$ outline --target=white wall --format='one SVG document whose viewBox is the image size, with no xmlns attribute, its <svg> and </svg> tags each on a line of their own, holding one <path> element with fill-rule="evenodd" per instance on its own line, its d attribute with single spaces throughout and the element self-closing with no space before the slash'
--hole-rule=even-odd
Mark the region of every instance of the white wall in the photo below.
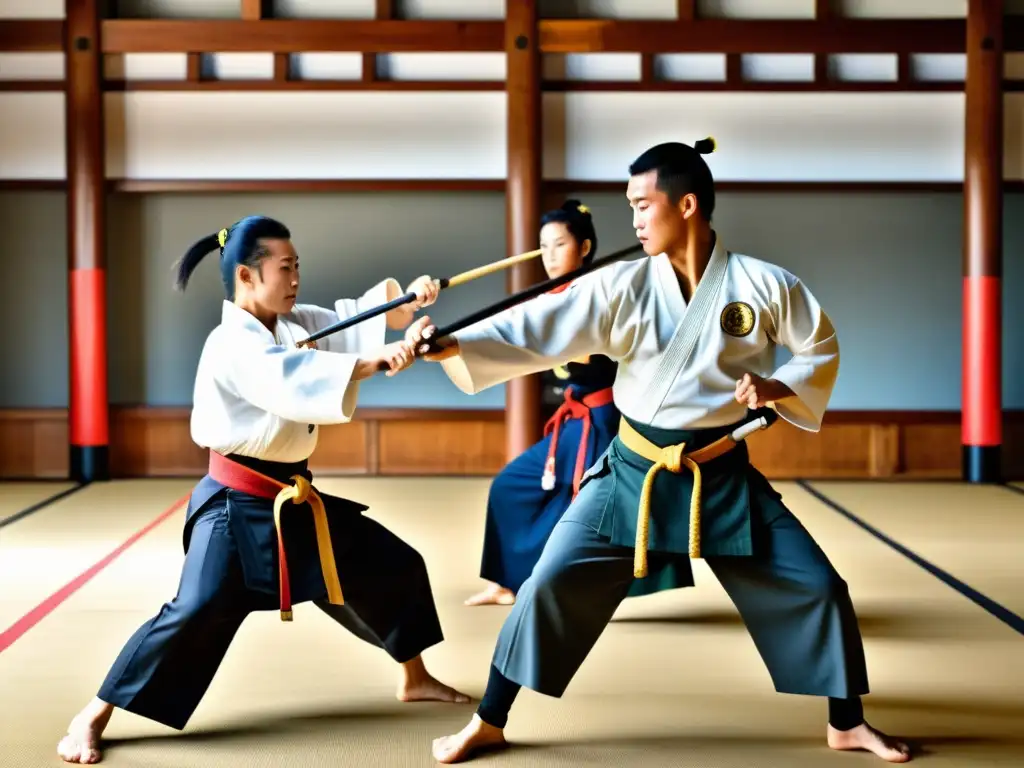
<svg viewBox="0 0 1024 768">
<path fill-rule="evenodd" d="M 0 81 L 9 81 L 62 80 L 65 75 L 65 56 L 63 52 L 43 52 L 21 53 L 0 52 Z"/>
<path fill-rule="evenodd" d="M 852 93 L 586 93 L 565 94 L 565 167 L 559 177 L 586 180 L 625 178 L 629 162 L 650 145 L 678 139 L 690 143 L 709 135 L 716 137 L 720 150 L 707 159 L 717 180 L 728 181 L 793 181 L 816 180 L 843 181 L 958 181 L 963 175 L 963 95 L 954 93 L 876 94 Z"/>
<path fill-rule="evenodd" d="M 106 94 L 107 176 L 132 179 L 249 178 L 504 178 L 506 171 L 506 98 L 502 92 L 254 92 L 134 91 Z M 709 160 L 718 179 L 725 181 L 962 181 L 963 172 L 963 93 L 576 92 L 544 95 L 544 178 L 622 179 L 629 161 L 653 142 L 715 135 L 721 150 Z M 64 109 L 62 93 L 0 92 L 0 179 L 64 179 Z M 385 77 L 406 80 L 503 80 L 507 61 L 502 53 L 417 53 L 380 55 L 376 64 Z M 544 70 L 547 78 L 578 80 L 638 80 L 641 57 L 627 54 L 545 55 Z M 543 16 L 674 19 L 676 0 L 546 0 Z M 121 17 L 236 18 L 240 0 L 117 0 L 116 10 Z M 841 12 L 852 17 L 964 17 L 967 0 L 841 0 Z M 727 18 L 812 18 L 815 0 L 697 0 L 698 15 Z M 133 80 L 184 80 L 186 54 L 138 54 L 105 58 L 106 76 Z M 395 5 L 403 18 L 502 19 L 506 0 L 405 0 Z M 297 18 L 372 18 L 374 0 L 275 0 L 275 14 Z M 676 54 L 655 57 L 658 77 L 674 80 L 724 80 L 725 58 L 717 54 Z M 362 56 L 348 53 L 306 53 L 291 57 L 296 76 L 314 79 L 356 79 L 362 76 Z M 273 78 L 273 55 L 264 53 L 215 53 L 205 58 L 204 71 L 214 77 L 244 80 Z M 744 55 L 744 76 L 756 80 L 812 80 L 813 57 L 798 55 Z M 0 80 L 60 79 L 64 70 L 64 54 L 0 54 Z M 1024 94 L 1006 95 L 1005 178 L 1024 179 Z M 830 70 L 841 79 L 893 81 L 897 75 L 894 55 L 832 56 Z M 914 72 L 923 79 L 963 81 L 964 55 L 914 56 Z M 0 17 L 63 17 L 64 0 L 2 0 Z M 1006 72 L 1024 74 L 1024 55 L 1007 55 Z"/>
<path fill-rule="evenodd" d="M 456 178 L 501 179 L 506 175 L 506 98 L 503 92 L 146 92 L 106 93 L 107 175 L 112 178 L 152 179 L 197 178 Z M 724 181 L 961 181 L 963 176 L 963 94 L 954 92 L 914 93 L 617 93 L 581 92 L 544 95 L 544 177 L 553 179 L 606 180 L 623 179 L 629 162 L 647 146 L 665 140 L 691 141 L 713 134 L 721 149 L 709 159 L 717 178 Z M 0 179 L 62 179 L 65 175 L 64 99 L 61 92 L 0 92 Z M 1024 179 L 1024 93 L 1005 95 L 1005 178 Z"/>
<path fill-rule="evenodd" d="M 66 177 L 64 95 L 60 92 L 0 92 L 0 179 L 62 179 Z"/>
<path fill-rule="evenodd" d="M 505 99 L 503 93 L 357 92 L 302 92 L 267 93 L 219 92 L 141 92 L 107 95 L 107 172 L 110 177 L 143 178 L 505 178 Z"/>
<path fill-rule="evenodd" d="M 1 0 L 0 5 L 0 19 L 60 19 L 65 17 L 65 0 Z"/>
</svg>

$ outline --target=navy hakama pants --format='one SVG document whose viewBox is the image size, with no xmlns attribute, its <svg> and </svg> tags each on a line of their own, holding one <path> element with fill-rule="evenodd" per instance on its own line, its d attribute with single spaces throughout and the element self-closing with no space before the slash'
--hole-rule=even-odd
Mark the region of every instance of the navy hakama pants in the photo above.
<svg viewBox="0 0 1024 768">
<path fill-rule="evenodd" d="M 555 487 L 549 491 L 542 488 L 542 478 L 554 435 L 550 433 L 503 468 L 493 481 L 489 491 L 480 576 L 516 593 L 531 574 L 552 532 L 573 499 L 575 470 L 584 428 L 583 419 L 572 418 L 560 423 L 555 453 Z M 590 409 L 590 424 L 583 469 L 588 469 L 606 449 L 617 433 L 619 413 L 613 403 Z"/>
<path fill-rule="evenodd" d="M 267 502 L 230 491 L 214 495 L 195 516 L 177 594 L 132 635 L 113 664 L 97 695 L 105 702 L 176 729 L 185 727 L 209 686 L 238 629 L 251 611 L 279 609 L 278 597 L 272 590 L 253 588 L 247 581 L 237 535 L 231 520 L 229 496 L 252 507 Z M 325 594 L 298 593 L 295 603 L 310 600 L 356 636 L 383 649 L 400 663 L 411 659 L 443 639 L 425 564 L 419 553 L 379 523 L 358 513 L 331 514 L 332 498 L 323 497 L 331 520 L 331 537 L 345 600 L 344 606 L 328 604 Z M 317 568 L 315 545 L 293 537 L 297 544 L 288 559 L 298 563 L 300 557 L 311 558 Z"/>
</svg>

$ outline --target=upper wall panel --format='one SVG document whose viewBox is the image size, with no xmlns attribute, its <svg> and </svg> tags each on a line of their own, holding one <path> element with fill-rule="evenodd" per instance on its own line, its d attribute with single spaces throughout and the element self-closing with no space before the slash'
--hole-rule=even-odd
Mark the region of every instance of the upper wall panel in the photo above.
<svg viewBox="0 0 1024 768">
<path fill-rule="evenodd" d="M 458 93 L 438 92 L 156 92 L 106 94 L 107 176 L 115 179 L 504 179 L 506 172 L 506 96 L 501 92 Z M 548 179 L 615 180 L 623 178 L 629 162 L 646 147 L 665 140 L 693 141 L 709 134 L 717 139 L 721 150 L 709 159 L 718 179 L 725 181 L 892 181 L 959 182 L 963 176 L 963 94 L 941 93 L 590 93 L 544 94 L 543 175 Z M 63 179 L 65 174 L 64 102 L 62 93 L 0 93 L 0 179 Z M 1024 93 L 1005 96 L 1005 178 L 1024 180 Z"/>
<path fill-rule="evenodd" d="M 30 93 L 6 92 L 0 94 L 0 179 L 27 179 L 31 180 L 62 179 L 66 177 L 64 96 L 58 92 Z"/>
<path fill-rule="evenodd" d="M 622 179 L 630 162 L 647 147 L 665 141 L 694 141 L 705 136 L 715 136 L 721 150 L 708 159 L 717 179 L 739 181 L 959 181 L 963 174 L 963 95 L 955 93 L 909 94 L 692 93 L 682 94 L 637 93 L 633 94 L 583 93 L 564 95 L 564 169 L 547 165 L 545 175 L 582 180 Z"/>
<path fill-rule="evenodd" d="M 113 0 L 111 16 L 123 18 L 163 18 L 186 19 L 231 19 L 240 17 L 241 0 Z"/>
<path fill-rule="evenodd" d="M 505 98 L 503 93 L 367 93 L 355 92 L 229 93 L 145 92 L 107 95 L 107 173 L 109 177 L 173 179 L 186 178 L 240 179 L 257 178 L 362 178 L 499 179 L 505 177 Z"/>
<path fill-rule="evenodd" d="M 967 0 L 839 0 L 833 3 L 844 16 L 856 18 L 965 18 L 967 11 Z"/>
<path fill-rule="evenodd" d="M 1 0 L 0 5 L 0 19 L 65 19 L 65 0 Z"/>
</svg>

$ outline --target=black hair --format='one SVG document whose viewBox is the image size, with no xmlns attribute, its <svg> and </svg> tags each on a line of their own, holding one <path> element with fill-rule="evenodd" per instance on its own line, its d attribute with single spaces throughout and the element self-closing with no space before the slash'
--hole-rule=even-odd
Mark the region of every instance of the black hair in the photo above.
<svg viewBox="0 0 1024 768">
<path fill-rule="evenodd" d="M 558 208 L 546 212 L 542 217 L 540 223 L 541 230 L 547 224 L 555 222 L 564 223 L 577 244 L 581 249 L 585 241 L 590 240 L 590 250 L 583 259 L 584 266 L 592 261 L 597 251 L 598 241 L 591 214 L 588 208 L 575 199 L 569 199 Z"/>
<path fill-rule="evenodd" d="M 238 265 L 258 268 L 259 264 L 268 254 L 259 244 L 260 238 L 290 239 L 291 234 L 288 228 L 279 221 L 263 216 L 249 216 L 218 232 L 204 237 L 193 244 L 177 264 L 176 284 L 179 290 L 185 290 L 191 275 L 201 260 L 212 251 L 219 249 L 222 280 L 228 300 L 234 299 L 234 273 Z"/>
<path fill-rule="evenodd" d="M 715 140 L 710 137 L 697 141 L 692 147 L 681 142 L 670 142 L 657 145 L 645 151 L 629 167 L 630 176 L 643 174 L 653 170 L 657 175 L 656 187 L 667 195 L 674 206 L 686 194 L 695 194 L 699 211 L 707 221 L 711 221 L 715 205 L 715 192 L 713 176 L 702 155 L 712 153 L 716 148 Z"/>
</svg>

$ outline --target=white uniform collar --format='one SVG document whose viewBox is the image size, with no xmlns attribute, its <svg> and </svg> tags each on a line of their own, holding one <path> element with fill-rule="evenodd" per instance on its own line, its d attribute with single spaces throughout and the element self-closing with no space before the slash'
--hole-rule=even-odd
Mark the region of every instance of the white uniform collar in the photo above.
<svg viewBox="0 0 1024 768">
<path fill-rule="evenodd" d="M 224 299 L 222 306 L 222 324 L 243 328 L 248 331 L 256 333 L 273 345 L 278 343 L 273 333 L 252 314 L 229 301 Z M 280 316 L 276 322 L 280 323 Z"/>
<path fill-rule="evenodd" d="M 652 258 L 654 262 L 655 273 L 662 284 L 664 294 L 670 305 L 677 320 L 681 319 L 686 307 L 676 274 L 666 253 L 662 253 Z M 724 246 L 722 236 L 714 230 L 715 242 L 710 259 L 701 278 L 701 282 L 718 266 L 718 262 L 728 259 L 728 252 Z"/>
</svg>

